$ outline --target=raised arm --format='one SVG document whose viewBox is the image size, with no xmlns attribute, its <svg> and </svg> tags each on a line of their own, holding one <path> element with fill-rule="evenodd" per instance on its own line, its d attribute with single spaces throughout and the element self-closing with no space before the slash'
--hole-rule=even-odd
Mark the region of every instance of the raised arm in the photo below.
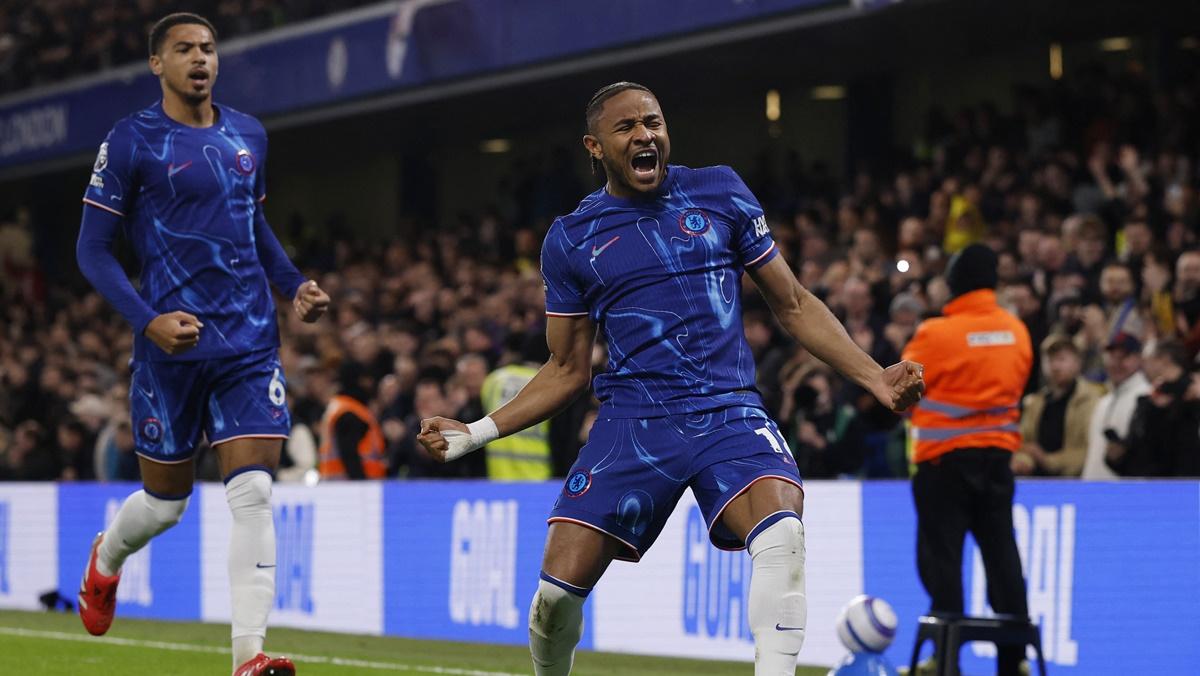
<svg viewBox="0 0 1200 676">
<path fill-rule="evenodd" d="M 883 404 L 894 411 L 903 411 L 919 401 L 923 390 L 922 365 L 911 362 L 902 362 L 884 369 L 854 343 L 842 325 L 823 302 L 802 286 L 792 273 L 782 256 L 776 256 L 765 264 L 750 269 L 749 273 L 784 329 L 807 350 L 856 384 L 871 392 Z"/>
<path fill-rule="evenodd" d="M 546 334 L 551 356 L 534 377 L 513 399 L 489 415 L 468 425 L 456 420 L 438 417 L 423 420 L 418 440 L 434 458 L 442 462 L 453 460 L 481 447 L 499 437 L 510 435 L 546 420 L 566 407 L 588 388 L 591 376 L 591 353 L 597 329 L 587 315 L 572 316 L 548 316 Z"/>
</svg>

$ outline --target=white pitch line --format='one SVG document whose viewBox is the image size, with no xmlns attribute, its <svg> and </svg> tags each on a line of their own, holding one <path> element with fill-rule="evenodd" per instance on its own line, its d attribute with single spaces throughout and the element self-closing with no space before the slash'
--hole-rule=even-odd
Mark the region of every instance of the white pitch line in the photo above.
<svg viewBox="0 0 1200 676">
<path fill-rule="evenodd" d="M 33 630 L 9 627 L 0 627 L 0 635 L 8 635 L 21 637 L 50 639 L 86 643 L 100 643 L 114 645 L 175 651 L 230 655 L 230 648 L 194 644 L 139 640 L 114 637 L 93 637 L 63 632 Z M 302 662 L 391 671 L 412 671 L 449 676 L 525 676 L 508 672 L 489 671 L 371 661 L 347 658 L 288 653 L 288 656 Z"/>
</svg>

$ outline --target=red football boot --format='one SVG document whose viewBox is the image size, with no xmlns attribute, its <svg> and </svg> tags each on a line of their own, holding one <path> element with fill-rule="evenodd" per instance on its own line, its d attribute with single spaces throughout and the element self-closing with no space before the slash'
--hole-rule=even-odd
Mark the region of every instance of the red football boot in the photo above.
<svg viewBox="0 0 1200 676">
<path fill-rule="evenodd" d="M 269 657 L 263 653 L 259 653 L 253 658 L 244 663 L 234 671 L 233 676 L 295 676 L 295 667 L 292 661 L 285 657 Z"/>
<path fill-rule="evenodd" d="M 120 571 L 111 576 L 103 576 L 96 568 L 98 550 L 104 534 L 100 532 L 94 540 L 82 580 L 78 598 L 79 614 L 86 629 L 90 634 L 98 636 L 106 633 L 110 628 L 115 612 L 117 587 L 120 580 Z"/>
</svg>

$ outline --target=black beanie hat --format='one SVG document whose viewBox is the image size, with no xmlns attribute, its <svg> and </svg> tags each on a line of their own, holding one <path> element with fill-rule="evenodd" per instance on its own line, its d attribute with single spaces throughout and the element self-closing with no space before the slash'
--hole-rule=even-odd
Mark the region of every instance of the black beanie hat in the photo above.
<svg viewBox="0 0 1200 676">
<path fill-rule="evenodd" d="M 981 289 L 995 289 L 998 282 L 998 257 L 991 248 L 981 244 L 971 244 L 953 256 L 949 262 L 945 275 L 952 297 L 957 297 L 969 292 Z"/>
</svg>

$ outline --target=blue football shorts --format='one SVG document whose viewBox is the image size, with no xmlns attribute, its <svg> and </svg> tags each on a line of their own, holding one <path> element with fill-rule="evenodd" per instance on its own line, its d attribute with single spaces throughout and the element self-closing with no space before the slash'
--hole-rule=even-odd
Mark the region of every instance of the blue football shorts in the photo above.
<svg viewBox="0 0 1200 676">
<path fill-rule="evenodd" d="M 797 467 L 776 425 L 762 409 L 740 406 L 705 412 L 644 419 L 620 418 L 598 418 L 592 428 L 589 439 L 569 473 L 548 521 L 577 523 L 613 536 L 629 548 L 618 559 L 636 561 L 652 546 L 686 487 L 691 488 L 708 525 L 710 539 L 719 549 L 740 550 L 746 545 L 719 520 L 725 507 L 757 481 L 768 478 L 780 479 L 803 487 Z"/>
<path fill-rule="evenodd" d="M 286 382 L 277 349 L 271 348 L 229 358 L 193 361 L 134 361 L 131 365 L 130 405 L 136 453 L 154 461 L 169 463 L 186 461 L 193 456 L 203 431 L 212 447 L 237 438 L 256 437 L 287 439 L 292 424 L 286 402 Z"/>
</svg>

